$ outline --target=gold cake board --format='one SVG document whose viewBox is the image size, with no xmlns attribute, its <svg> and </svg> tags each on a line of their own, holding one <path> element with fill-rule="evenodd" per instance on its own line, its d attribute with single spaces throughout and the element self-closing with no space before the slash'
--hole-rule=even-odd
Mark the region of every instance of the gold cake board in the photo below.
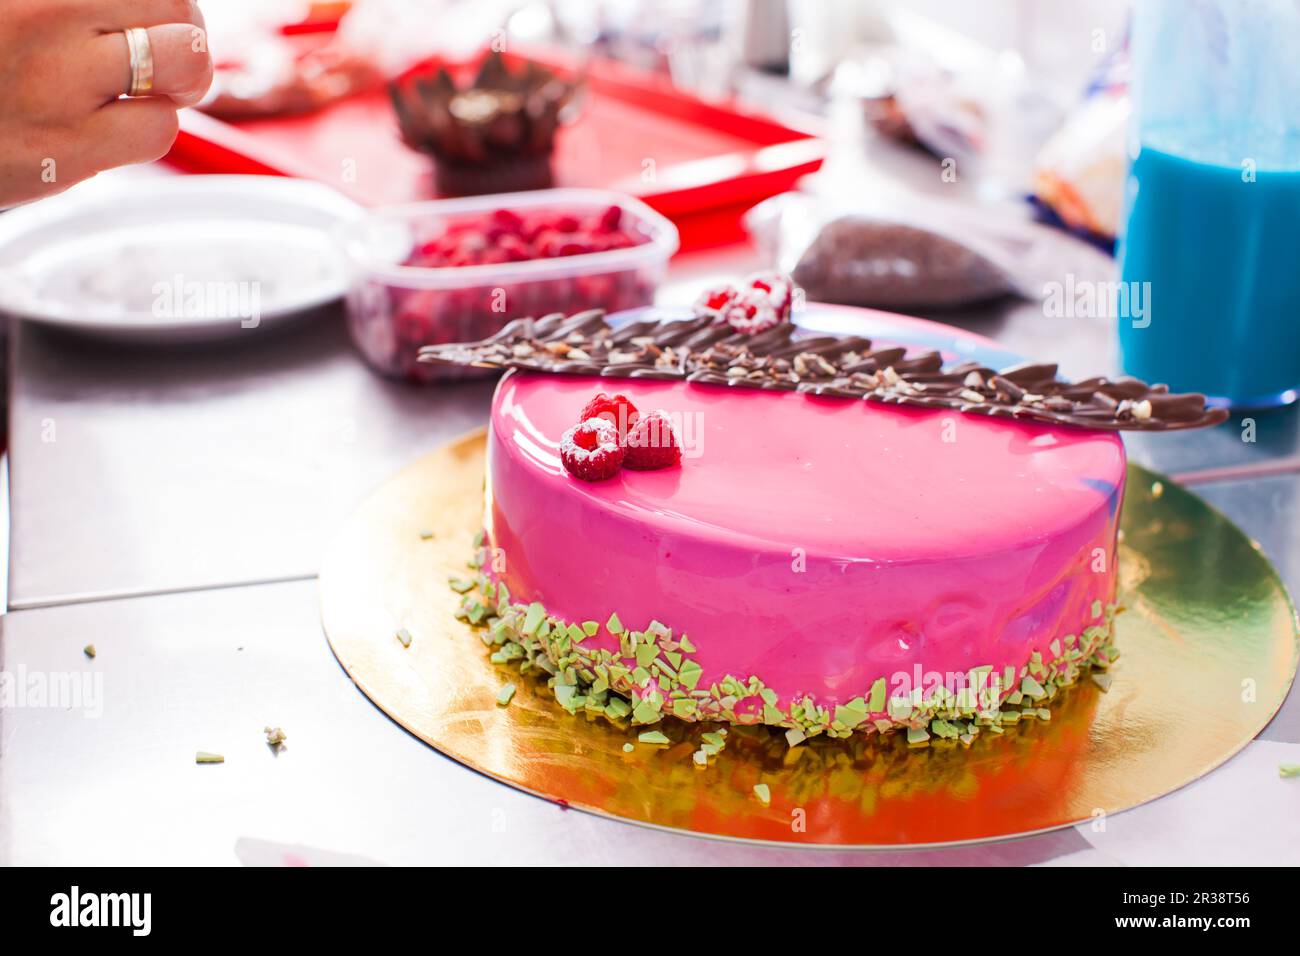
<svg viewBox="0 0 1300 956">
<path fill-rule="evenodd" d="M 953 741 L 910 749 L 899 734 L 846 741 L 814 739 L 791 750 L 781 734 L 762 727 L 731 727 L 724 752 L 699 769 L 690 760 L 705 727 L 665 720 L 672 745 L 623 748 L 638 732 L 560 708 L 542 680 L 490 662 L 476 631 L 453 617 L 460 597 L 447 587 L 448 576 L 472 576 L 465 565 L 482 518 L 485 443 L 482 429 L 439 448 L 400 472 L 365 501 L 329 546 L 319 581 L 323 624 L 334 654 L 361 690 L 400 725 L 456 761 L 528 793 L 596 814 L 713 837 L 831 847 L 931 846 L 1011 837 L 1062 827 L 1136 806 L 1185 785 L 1220 765 L 1254 738 L 1281 706 L 1295 674 L 1298 654 L 1295 610 L 1273 567 L 1238 528 L 1191 493 L 1130 464 L 1122 524 L 1117 642 L 1121 655 L 1107 693 L 1086 677 L 1051 703 L 1051 721 L 1023 721 L 1000 736 L 984 733 L 968 748 Z M 508 681 L 518 687 L 510 706 L 497 706 L 498 693 Z M 761 782 L 770 788 L 770 805 L 762 805 L 752 789 Z"/>
</svg>

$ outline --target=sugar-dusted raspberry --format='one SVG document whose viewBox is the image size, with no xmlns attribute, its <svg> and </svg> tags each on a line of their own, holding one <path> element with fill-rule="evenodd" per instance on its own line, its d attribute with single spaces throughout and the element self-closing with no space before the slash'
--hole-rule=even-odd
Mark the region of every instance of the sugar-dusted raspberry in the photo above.
<svg viewBox="0 0 1300 956">
<path fill-rule="evenodd" d="M 682 455 L 680 444 L 667 414 L 660 410 L 647 413 L 641 417 L 628 433 L 625 444 L 624 466 L 636 470 L 652 470 L 675 466 L 680 463 Z"/>
<path fill-rule="evenodd" d="M 778 273 L 761 273 L 750 277 L 743 285 L 738 295 L 721 310 L 721 318 L 739 332 L 752 334 L 766 330 L 789 321 L 792 309 L 794 289 L 792 281 L 787 277 Z"/>
<path fill-rule="evenodd" d="M 701 317 L 708 315 L 721 318 L 723 311 L 739 296 L 739 291 L 733 286 L 729 284 L 705 290 L 695 301 L 693 309 L 696 316 Z"/>
<path fill-rule="evenodd" d="M 585 481 L 598 481 L 610 478 L 619 471 L 624 461 L 625 453 L 615 426 L 601 418 L 593 418 L 584 421 L 565 432 L 560 442 L 561 460 L 566 470 L 575 477 Z"/>
<path fill-rule="evenodd" d="M 630 399 L 621 394 L 610 395 L 601 391 L 585 405 L 578 417 L 579 422 L 584 422 L 590 419 L 599 419 L 608 422 L 616 427 L 620 442 L 626 437 L 630 428 L 637 422 L 640 413 Z"/>
</svg>

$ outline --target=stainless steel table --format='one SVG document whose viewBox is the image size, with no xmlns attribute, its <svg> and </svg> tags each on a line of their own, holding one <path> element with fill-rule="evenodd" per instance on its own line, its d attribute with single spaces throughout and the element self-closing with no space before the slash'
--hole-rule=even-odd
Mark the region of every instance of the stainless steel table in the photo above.
<svg viewBox="0 0 1300 956">
<path fill-rule="evenodd" d="M 0 863 L 233 863 L 299 859 L 394 863 L 445 862 L 864 864 L 1122 862 L 1143 843 L 1117 824 L 1104 842 L 1084 828 L 996 845 L 920 852 L 851 853 L 742 846 L 654 831 L 561 809 L 510 790 L 445 759 L 392 724 L 358 692 L 335 662 L 319 628 L 314 577 L 330 531 L 373 485 L 440 442 L 483 421 L 489 403 L 490 383 L 424 390 L 386 381 L 368 371 L 351 350 L 338 311 L 325 311 L 277 333 L 250 331 L 248 341 L 200 351 L 113 351 L 19 324 L 14 328 L 11 358 L 11 532 L 9 613 L 3 618 L 0 667 L 11 673 L 95 674 L 82 707 L 15 707 L 0 711 Z M 1300 417 L 1292 410 L 1256 416 L 1256 442 L 1244 443 L 1239 419 L 1211 432 L 1130 441 L 1132 457 L 1161 470 L 1183 473 L 1227 467 L 1201 491 L 1260 541 L 1295 591 L 1300 590 L 1300 464 L 1264 479 L 1250 471 L 1296 454 Z M 1068 356 L 1067 373 L 1108 367 L 1105 322 L 1044 319 L 1038 307 L 1024 305 L 948 317 L 1032 356 Z M 1186 832 L 1187 806 L 1207 780 L 1141 811 L 1142 833 L 1170 833 L 1152 853 L 1157 861 L 1215 845 Z M 1300 763 L 1300 699 L 1295 693 L 1250 760 L 1239 758 L 1210 777 L 1237 774 L 1243 795 L 1260 785 L 1258 763 L 1281 753 Z M 1242 808 L 1230 839 L 1274 858 L 1300 841 L 1300 814 L 1269 820 Z M 754 254 L 744 249 L 681 260 L 663 298 L 680 302 L 709 277 L 748 269 Z M 290 743 L 278 757 L 262 741 L 266 724 L 284 726 Z M 195 766 L 196 749 L 226 754 L 224 766 Z M 88 662 L 81 649 L 92 642 L 99 656 Z"/>
</svg>

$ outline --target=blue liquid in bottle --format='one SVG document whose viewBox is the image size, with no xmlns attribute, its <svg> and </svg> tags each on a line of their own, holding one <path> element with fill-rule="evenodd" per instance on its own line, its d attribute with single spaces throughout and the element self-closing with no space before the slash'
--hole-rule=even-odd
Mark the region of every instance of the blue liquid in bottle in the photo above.
<svg viewBox="0 0 1300 956">
<path fill-rule="evenodd" d="M 1145 318 L 1119 317 L 1119 335 L 1124 371 L 1149 381 L 1167 383 L 1173 391 L 1198 391 L 1235 407 L 1261 407 L 1295 401 L 1300 379 L 1300 142 L 1294 143 L 1297 168 L 1254 168 L 1248 159 L 1241 166 L 1189 158 L 1211 151 L 1148 133 L 1131 165 L 1128 184 L 1126 232 L 1120 246 L 1121 276 L 1126 283 L 1150 283 Z"/>
</svg>

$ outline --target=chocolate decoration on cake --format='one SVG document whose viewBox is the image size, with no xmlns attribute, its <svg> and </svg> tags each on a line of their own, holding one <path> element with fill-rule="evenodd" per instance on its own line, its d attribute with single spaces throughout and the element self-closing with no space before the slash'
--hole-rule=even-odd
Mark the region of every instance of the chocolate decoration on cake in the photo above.
<svg viewBox="0 0 1300 956">
<path fill-rule="evenodd" d="M 788 322 L 754 335 L 742 334 L 708 316 L 682 320 L 643 320 L 612 328 L 601 309 L 566 316 L 559 314 L 513 320 L 492 337 L 478 342 L 427 346 L 420 351 L 420 362 L 489 368 L 513 368 L 560 374 L 683 380 L 711 384 L 794 391 L 816 395 L 931 408 L 1103 430 L 1168 431 L 1217 425 L 1229 417 L 1225 409 L 1208 408 L 1201 393 L 1171 394 L 1165 385 L 1151 385 L 1130 377 L 1094 377 L 1073 383 L 1056 378 L 1056 364 L 1025 363 L 997 371 L 968 360 L 945 369 L 938 351 L 909 351 L 902 347 L 875 348 L 867 337 L 807 334 Z"/>
<path fill-rule="evenodd" d="M 436 191 L 446 195 L 471 195 L 547 188 L 553 185 L 551 162 L 556 133 L 579 86 L 530 61 L 515 69 L 508 68 L 498 52 L 488 53 L 471 85 L 460 89 L 444 67 L 391 83 L 389 89 L 404 141 L 413 149 L 429 154 L 434 159 Z"/>
</svg>

